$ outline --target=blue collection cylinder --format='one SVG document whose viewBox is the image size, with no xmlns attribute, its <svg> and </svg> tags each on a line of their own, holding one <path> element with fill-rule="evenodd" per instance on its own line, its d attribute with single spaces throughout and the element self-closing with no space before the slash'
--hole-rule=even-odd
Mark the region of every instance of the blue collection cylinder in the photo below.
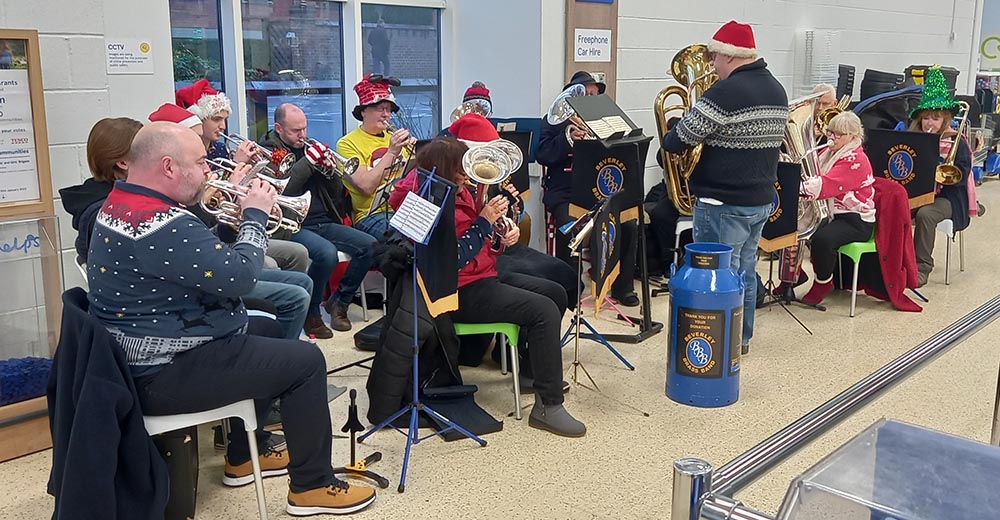
<svg viewBox="0 0 1000 520">
<path fill-rule="evenodd" d="M 671 322 L 668 349 L 668 364 L 666 374 L 666 395 L 676 402 L 701 407 L 722 407 L 736 402 L 739 395 L 740 357 L 745 283 L 743 277 L 731 267 L 732 247 L 721 243 L 697 242 L 686 246 L 684 266 L 672 273 L 669 284 Z"/>
</svg>

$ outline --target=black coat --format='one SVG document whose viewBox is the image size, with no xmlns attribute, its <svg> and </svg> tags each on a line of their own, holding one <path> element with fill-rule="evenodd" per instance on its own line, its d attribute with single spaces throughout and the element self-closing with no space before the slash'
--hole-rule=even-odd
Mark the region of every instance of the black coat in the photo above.
<svg viewBox="0 0 1000 520">
<path fill-rule="evenodd" d="M 565 170 L 572 168 L 573 163 L 572 154 L 573 148 L 566 139 L 566 130 L 570 123 L 569 119 L 558 125 L 549 124 L 546 117 L 542 117 L 538 150 L 536 154 L 536 161 L 546 168 L 543 180 L 544 184 L 543 203 L 547 208 L 570 203 L 572 191 L 572 179 L 571 172 Z"/>
<path fill-rule="evenodd" d="M 88 313 L 89 303 L 85 292 L 78 287 L 63 293 L 63 311 L 60 340 L 47 387 L 50 427 L 53 443 L 52 466 L 47 491 L 56 498 L 53 519 L 73 519 L 128 520 L 163 519 L 169 489 L 166 465 L 146 432 L 135 386 L 121 349 L 103 326 Z"/>
<path fill-rule="evenodd" d="M 275 131 L 271 130 L 260 140 L 260 144 L 266 147 L 274 149 L 283 149 L 295 154 L 297 160 L 287 173 L 287 177 L 289 181 L 282 194 L 289 196 L 297 196 L 307 192 L 312 193 L 312 201 L 309 212 L 304 224 L 327 222 L 343 223 L 343 216 L 351 214 L 349 198 L 345 196 L 345 188 L 340 177 L 326 178 L 311 164 L 305 156 L 305 149 L 291 149 L 281 139 Z M 274 238 L 287 239 L 287 234 L 275 235 Z"/>
<path fill-rule="evenodd" d="M 947 198 L 951 204 L 952 214 L 951 218 L 956 232 L 966 229 L 970 223 L 968 189 L 967 184 L 972 165 L 972 159 L 971 150 L 967 141 L 963 137 L 957 150 L 954 164 L 962 173 L 962 179 L 956 184 L 942 186 L 939 196 Z"/>
<path fill-rule="evenodd" d="M 114 183 L 99 182 L 91 178 L 87 180 L 81 185 L 67 187 L 59 190 L 63 206 L 72 217 L 72 227 L 78 231 L 78 235 L 74 245 L 79 258 L 86 262 L 88 254 L 90 237 L 98 214 L 105 200 L 114 187 Z"/>
<path fill-rule="evenodd" d="M 389 240 L 389 245 L 376 245 L 376 261 L 387 280 L 388 288 L 387 311 L 378 343 L 379 347 L 366 386 L 369 397 L 368 420 L 374 424 L 383 421 L 412 400 L 412 355 L 414 320 L 414 300 L 412 262 L 412 247 L 398 240 Z M 458 366 L 458 341 L 449 312 L 432 319 L 422 298 L 418 295 L 418 344 L 420 348 L 419 384 L 421 388 L 457 385 L 463 384 Z"/>
</svg>

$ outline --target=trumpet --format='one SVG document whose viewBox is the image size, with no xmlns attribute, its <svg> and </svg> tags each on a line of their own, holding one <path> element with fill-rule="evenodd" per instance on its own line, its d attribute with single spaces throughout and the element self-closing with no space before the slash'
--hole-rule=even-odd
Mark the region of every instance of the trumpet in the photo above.
<svg viewBox="0 0 1000 520">
<path fill-rule="evenodd" d="M 935 179 L 938 184 L 945 185 L 952 185 L 957 184 L 962 180 L 963 172 L 954 164 L 962 136 L 966 126 L 970 107 L 969 103 L 962 101 L 958 101 L 961 116 L 959 117 L 960 121 L 948 155 L 943 164 L 939 164 L 936 168 L 935 173 Z"/>
<path fill-rule="evenodd" d="M 255 164 L 239 184 L 241 186 L 248 186 L 250 182 L 255 179 L 261 179 L 273 185 L 278 193 L 281 194 L 289 182 L 289 179 L 278 178 L 270 175 L 273 170 L 269 167 L 269 163 L 265 161 L 261 161 Z M 221 158 L 206 160 L 209 164 L 215 167 L 213 173 L 220 179 L 228 182 L 230 176 L 239 165 L 233 161 L 228 159 Z"/>
<path fill-rule="evenodd" d="M 470 149 L 463 156 L 463 168 L 467 174 L 476 184 L 476 197 L 477 207 L 481 208 L 485 206 L 489 198 L 489 187 L 493 185 L 500 185 L 510 177 L 517 168 L 513 167 L 514 161 L 509 149 L 517 150 L 518 162 L 521 155 L 517 146 L 503 139 L 499 139 Z M 490 240 L 493 251 L 498 252 L 502 251 L 503 245 L 494 246 L 508 233 L 517 226 L 517 222 L 520 211 L 519 206 L 516 202 L 508 205 L 507 212 L 495 222 Z M 508 143 L 498 145 L 499 140 Z"/>
<path fill-rule="evenodd" d="M 295 156 L 286 150 L 280 149 L 268 149 L 238 134 L 227 135 L 223 133 L 223 138 L 230 144 L 235 145 L 234 149 L 244 142 L 250 142 L 252 150 L 250 159 L 256 163 L 266 161 L 270 166 L 273 172 L 272 177 L 283 177 L 287 176 L 289 170 L 296 162 Z"/>
<path fill-rule="evenodd" d="M 550 106 L 546 114 L 546 119 L 549 124 L 554 126 L 559 125 L 568 120 L 576 127 L 587 132 L 587 138 L 590 139 L 596 138 L 592 131 L 588 128 L 567 101 L 570 97 L 586 96 L 586 89 L 583 85 L 575 84 L 568 87 L 557 96 Z"/>
<path fill-rule="evenodd" d="M 327 154 L 332 159 L 333 167 L 325 167 L 319 168 L 319 173 L 328 179 L 332 179 L 335 177 L 350 177 L 356 172 L 360 164 L 358 158 L 346 158 L 337 153 L 334 149 L 327 146 Z M 308 146 L 312 146 L 321 143 L 315 139 L 307 138 L 303 138 L 303 142 Z"/>
<path fill-rule="evenodd" d="M 386 178 L 392 178 L 396 171 L 397 170 L 405 166 L 406 161 L 410 158 L 414 157 L 415 152 L 413 143 L 406 145 L 403 149 L 401 153 L 394 158 L 393 162 L 386 171 Z M 399 129 L 390 123 L 387 123 L 386 128 L 386 133 L 393 134 Z"/>
<path fill-rule="evenodd" d="M 210 214 L 216 217 L 219 222 L 238 230 L 244 219 L 242 207 L 238 203 L 239 198 L 246 196 L 249 191 L 248 187 L 221 180 L 211 180 L 206 183 L 206 187 L 213 189 L 215 194 L 208 201 L 202 200 L 202 208 Z M 272 235 L 280 229 L 285 229 L 293 233 L 300 230 L 302 222 L 308 213 L 310 205 L 311 196 L 308 192 L 296 197 L 279 195 L 269 213 L 265 229 L 268 236 Z M 295 217 L 290 219 L 284 215 L 283 208 L 289 210 Z"/>
</svg>

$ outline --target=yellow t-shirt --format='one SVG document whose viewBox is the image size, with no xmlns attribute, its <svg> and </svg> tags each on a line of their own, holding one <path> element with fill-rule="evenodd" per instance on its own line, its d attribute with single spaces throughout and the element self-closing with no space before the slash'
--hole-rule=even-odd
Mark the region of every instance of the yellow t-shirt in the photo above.
<svg viewBox="0 0 1000 520">
<path fill-rule="evenodd" d="M 337 144 L 337 153 L 349 159 L 356 157 L 361 165 L 372 167 L 387 153 L 391 134 L 384 132 L 380 135 L 373 135 L 365 132 L 362 128 L 358 127 L 340 139 Z M 374 195 L 366 195 L 362 193 L 349 183 L 344 182 L 350 194 L 354 213 L 353 217 L 355 222 L 361 219 L 369 210 L 373 202 Z M 394 178 L 385 179 L 389 183 L 406 172 L 399 171 L 394 173 Z M 402 153 L 403 157 L 408 159 L 409 155 L 405 148 Z M 383 209 L 384 204 L 377 209 Z"/>
</svg>

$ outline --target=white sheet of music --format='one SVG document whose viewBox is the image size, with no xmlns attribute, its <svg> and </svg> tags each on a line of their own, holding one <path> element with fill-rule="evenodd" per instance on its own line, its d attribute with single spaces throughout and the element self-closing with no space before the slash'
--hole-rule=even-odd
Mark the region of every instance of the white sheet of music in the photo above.
<svg viewBox="0 0 1000 520">
<path fill-rule="evenodd" d="M 405 199 L 390 220 L 390 225 L 404 235 L 418 243 L 426 244 L 437 222 L 441 211 L 440 207 L 411 191 L 407 193 Z"/>
<path fill-rule="evenodd" d="M 627 135 L 632 130 L 631 126 L 620 116 L 612 116 L 603 118 L 603 121 L 607 123 L 610 127 L 613 133 L 619 132 L 623 132 Z"/>
<path fill-rule="evenodd" d="M 586 124 L 594 134 L 600 139 L 606 139 L 611 136 L 614 132 L 611 126 L 604 119 L 598 120 L 586 121 Z"/>
</svg>

